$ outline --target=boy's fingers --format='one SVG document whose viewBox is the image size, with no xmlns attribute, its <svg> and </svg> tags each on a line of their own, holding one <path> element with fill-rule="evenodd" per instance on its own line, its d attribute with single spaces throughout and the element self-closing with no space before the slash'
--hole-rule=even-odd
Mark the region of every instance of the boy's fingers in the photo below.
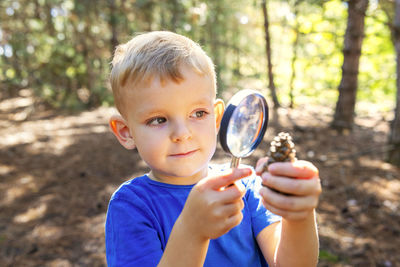
<svg viewBox="0 0 400 267">
<path fill-rule="evenodd" d="M 251 175 L 251 171 L 252 172 L 250 168 L 244 168 L 238 169 L 240 168 L 234 168 L 231 173 L 230 171 L 229 173 L 218 176 L 208 178 L 208 183 L 213 189 L 218 190 L 223 187 L 229 186 L 237 180 L 241 179 L 250 175 Z"/>
<path fill-rule="evenodd" d="M 312 179 L 296 179 L 271 175 L 270 173 L 265 173 L 262 175 L 263 185 L 267 186 L 287 194 L 300 195 L 309 195 L 320 194 L 322 190 L 320 180 L 317 176 Z"/>
<path fill-rule="evenodd" d="M 309 210 L 317 207 L 318 203 L 318 198 L 312 195 L 304 196 L 297 196 L 293 195 L 289 196 L 282 195 L 281 193 L 277 193 L 266 187 L 260 188 L 260 193 L 263 197 L 263 200 L 268 204 L 283 210 L 292 211 L 298 212 L 299 211 Z"/>
<path fill-rule="evenodd" d="M 268 159 L 268 157 L 264 157 L 262 158 L 261 158 L 257 161 L 255 171 L 257 175 L 261 175 L 262 172 L 265 164 L 267 163 Z"/>
<path fill-rule="evenodd" d="M 294 211 L 290 211 L 278 208 L 272 205 L 265 201 L 265 199 L 261 199 L 263 204 L 268 210 L 277 215 L 279 215 L 287 219 L 292 220 L 300 220 L 304 219 L 310 214 L 311 210 Z"/>
<path fill-rule="evenodd" d="M 244 206 L 244 205 L 243 201 L 237 201 L 239 202 L 230 203 L 223 206 L 215 213 L 219 215 L 219 217 L 229 217 L 233 216 L 239 212 L 241 212 Z"/>
<path fill-rule="evenodd" d="M 314 177 L 318 177 L 318 169 L 311 163 L 307 161 L 299 160 L 297 160 L 297 161 L 289 163 L 290 162 L 279 162 L 271 164 L 268 169 L 271 174 L 276 175 L 296 178 L 301 179 L 309 179 Z"/>
<path fill-rule="evenodd" d="M 226 187 L 221 191 L 224 196 L 224 199 L 225 203 L 230 203 L 239 199 L 243 197 L 246 191 L 245 186 L 241 183 L 236 181 L 236 182 L 233 183 Z"/>
</svg>

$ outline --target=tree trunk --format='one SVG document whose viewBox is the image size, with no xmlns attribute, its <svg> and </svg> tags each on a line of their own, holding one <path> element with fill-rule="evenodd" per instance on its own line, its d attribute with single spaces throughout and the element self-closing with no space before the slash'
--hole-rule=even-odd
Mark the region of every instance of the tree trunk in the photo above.
<svg viewBox="0 0 400 267">
<path fill-rule="evenodd" d="M 110 12 L 109 21 L 109 25 L 111 29 L 111 38 L 110 42 L 111 48 L 112 54 L 119 42 L 118 39 L 118 33 L 117 29 L 118 21 L 117 8 L 115 2 L 115 0 L 109 0 L 109 6 Z"/>
<path fill-rule="evenodd" d="M 218 91 L 219 95 L 225 88 L 221 75 L 221 72 L 223 68 L 222 64 L 223 64 L 222 56 L 221 52 L 220 43 L 222 32 L 221 27 L 220 29 L 221 23 L 220 18 L 217 14 L 221 14 L 222 10 L 221 3 L 218 1 L 214 1 L 212 5 L 210 5 L 210 12 L 207 18 L 207 26 L 210 45 L 212 58 L 215 66 L 216 78 Z"/>
<path fill-rule="evenodd" d="M 274 77 L 272 68 L 271 49 L 270 38 L 269 29 L 269 25 L 268 10 L 266 0 L 263 0 L 261 4 L 262 6 L 263 13 L 264 19 L 265 38 L 266 40 L 266 52 L 268 65 L 268 69 L 269 89 L 270 89 L 274 108 L 276 108 L 280 107 L 280 106 L 276 93 L 276 88 L 274 82 Z"/>
<path fill-rule="evenodd" d="M 364 23 L 365 15 L 368 5 L 368 0 L 348 0 L 348 12 L 347 27 L 345 35 L 343 53 L 344 59 L 342 67 L 342 78 L 339 87 L 339 97 L 336 106 L 334 118 L 331 126 L 340 130 L 352 128 L 354 120 L 354 115 L 358 82 L 359 60 L 361 55 L 361 51 L 364 34 Z"/>
<path fill-rule="evenodd" d="M 295 23 L 294 30 L 293 28 L 295 35 L 295 39 L 292 46 L 293 55 L 292 56 L 291 65 L 292 73 L 290 78 L 289 87 L 290 107 L 291 108 L 295 107 L 294 106 L 294 92 L 293 94 L 294 88 L 294 82 L 296 78 L 296 67 L 295 69 L 297 58 L 297 53 L 299 41 L 299 34 L 300 36 L 299 27 L 299 23 L 298 19 L 299 7 L 300 1 L 296 0 L 294 4 L 294 9 Z"/>
<path fill-rule="evenodd" d="M 396 70 L 397 78 L 396 82 L 397 90 L 396 104 L 395 113 L 395 117 L 391 124 L 391 131 L 389 137 L 389 145 L 393 146 L 393 149 L 389 151 L 388 156 L 388 161 L 400 167 L 400 0 L 396 0 L 395 13 L 394 23 L 393 27 L 394 45 L 396 52 L 396 65 L 397 63 Z"/>
<path fill-rule="evenodd" d="M 178 25 L 181 19 L 180 20 L 180 16 L 183 12 L 184 13 L 181 9 L 180 4 L 177 0 L 170 0 L 170 1 L 172 8 L 171 8 L 172 13 L 171 24 L 171 29 L 173 32 L 177 31 L 178 27 Z"/>
</svg>

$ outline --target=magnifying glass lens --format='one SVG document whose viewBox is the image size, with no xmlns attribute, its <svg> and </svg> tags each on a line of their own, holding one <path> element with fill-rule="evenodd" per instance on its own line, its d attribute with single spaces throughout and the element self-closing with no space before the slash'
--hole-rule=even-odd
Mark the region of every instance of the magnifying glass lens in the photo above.
<svg viewBox="0 0 400 267">
<path fill-rule="evenodd" d="M 264 124 L 264 112 L 265 108 L 263 100 L 258 95 L 250 94 L 242 100 L 234 111 L 230 119 L 227 131 L 227 145 L 232 154 L 236 157 L 244 157 L 253 151 L 255 143 L 258 140 Z"/>
</svg>

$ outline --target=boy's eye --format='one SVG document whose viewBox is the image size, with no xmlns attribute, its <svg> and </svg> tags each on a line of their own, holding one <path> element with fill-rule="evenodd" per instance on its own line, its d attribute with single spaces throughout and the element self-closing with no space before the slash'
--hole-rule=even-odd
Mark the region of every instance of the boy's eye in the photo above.
<svg viewBox="0 0 400 267">
<path fill-rule="evenodd" d="M 150 125 L 158 125 L 166 122 L 166 118 L 160 117 L 157 117 L 153 118 L 146 122 L 148 123 L 145 124 Z"/>
<path fill-rule="evenodd" d="M 197 111 L 193 113 L 192 116 L 192 117 L 197 118 L 201 118 L 208 114 L 206 111 Z"/>
</svg>

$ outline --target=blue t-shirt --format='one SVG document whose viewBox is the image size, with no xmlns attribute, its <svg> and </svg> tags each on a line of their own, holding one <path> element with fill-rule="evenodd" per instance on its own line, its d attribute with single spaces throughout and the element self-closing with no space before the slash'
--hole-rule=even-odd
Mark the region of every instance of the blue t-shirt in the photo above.
<svg viewBox="0 0 400 267">
<path fill-rule="evenodd" d="M 146 174 L 128 181 L 121 185 L 111 198 L 108 209 L 105 232 L 106 240 L 106 253 L 108 266 L 156 266 L 160 260 L 175 222 L 182 210 L 189 194 L 194 185 L 172 185 L 151 180 Z M 261 185 L 261 179 L 254 175 L 241 180 L 247 190 L 244 199 L 243 219 L 241 223 L 219 238 L 210 241 L 205 261 L 204 266 L 268 266 L 256 241 L 256 237 L 259 232 L 270 224 L 280 220 L 280 216 L 275 215 L 265 209 L 260 200 L 259 190 Z"/>
</svg>

